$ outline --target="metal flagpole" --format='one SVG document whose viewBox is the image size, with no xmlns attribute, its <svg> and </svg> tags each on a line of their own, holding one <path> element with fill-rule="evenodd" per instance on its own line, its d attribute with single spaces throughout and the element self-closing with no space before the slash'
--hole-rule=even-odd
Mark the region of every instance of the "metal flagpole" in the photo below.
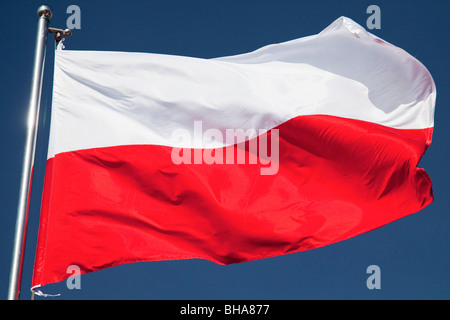
<svg viewBox="0 0 450 320">
<path fill-rule="evenodd" d="M 38 19 L 37 42 L 35 50 L 35 55 L 32 79 L 32 84 L 27 123 L 27 130 L 20 191 L 13 250 L 10 276 L 8 296 L 8 300 L 14 300 L 19 298 L 21 274 L 22 270 L 23 254 L 25 245 L 27 214 L 28 197 L 30 192 L 30 188 L 35 151 L 39 114 L 42 86 L 42 81 L 45 58 L 49 21 L 52 15 L 51 7 L 43 5 L 38 8 Z"/>
</svg>

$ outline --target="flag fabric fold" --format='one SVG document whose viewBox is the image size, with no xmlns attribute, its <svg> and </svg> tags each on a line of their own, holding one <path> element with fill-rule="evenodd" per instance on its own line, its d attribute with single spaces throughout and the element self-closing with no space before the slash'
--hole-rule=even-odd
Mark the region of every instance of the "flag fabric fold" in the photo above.
<svg viewBox="0 0 450 320">
<path fill-rule="evenodd" d="M 341 17 L 319 34 L 261 48 L 251 53 L 213 59 L 205 59 L 157 54 L 56 50 L 51 127 L 37 248 L 32 285 L 36 287 L 66 279 L 68 266 L 75 265 L 84 273 L 132 262 L 200 258 L 223 264 L 236 263 L 318 248 L 359 235 L 421 210 L 433 201 L 430 177 L 417 165 L 432 139 L 436 91 L 432 76 L 419 61 L 403 50 L 371 34 L 350 19 Z"/>
</svg>

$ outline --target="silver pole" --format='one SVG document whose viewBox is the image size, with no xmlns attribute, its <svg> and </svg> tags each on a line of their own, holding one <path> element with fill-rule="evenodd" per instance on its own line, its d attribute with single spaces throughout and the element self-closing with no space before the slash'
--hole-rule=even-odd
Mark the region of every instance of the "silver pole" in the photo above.
<svg viewBox="0 0 450 320">
<path fill-rule="evenodd" d="M 38 9 L 38 19 L 37 42 L 35 50 L 35 56 L 32 80 L 32 84 L 27 123 L 27 132 L 20 190 L 14 242 L 11 267 L 8 296 L 8 300 L 15 300 L 19 298 L 23 256 L 25 245 L 28 199 L 32 174 L 32 169 L 34 164 L 35 150 L 37 134 L 42 86 L 42 81 L 45 57 L 49 21 L 52 15 L 51 7 L 42 4 Z"/>
</svg>

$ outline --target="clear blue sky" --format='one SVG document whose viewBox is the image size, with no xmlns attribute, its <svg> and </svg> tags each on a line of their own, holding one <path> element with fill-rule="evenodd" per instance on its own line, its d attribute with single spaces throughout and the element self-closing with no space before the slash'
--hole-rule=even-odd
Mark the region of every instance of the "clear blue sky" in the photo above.
<svg viewBox="0 0 450 320">
<path fill-rule="evenodd" d="M 49 299 L 422 299 L 450 299 L 450 238 L 448 230 L 450 223 L 450 173 L 448 168 L 450 125 L 450 108 L 449 17 L 450 3 L 444 0 L 428 1 L 297 1 L 238 1 L 234 0 L 220 1 L 137 1 L 63 1 L 46 2 L 54 8 L 50 26 L 66 29 L 67 7 L 74 3 L 81 8 L 81 27 L 65 43 L 67 50 L 100 50 L 150 52 L 209 58 L 248 52 L 268 44 L 285 41 L 318 33 L 340 16 L 347 16 L 365 27 L 368 16 L 365 9 L 374 3 L 381 8 L 381 29 L 370 32 L 404 49 L 421 61 L 431 73 L 437 85 L 437 99 L 433 142 L 420 163 L 432 177 L 435 200 L 431 205 L 420 212 L 363 235 L 316 250 L 234 265 L 223 266 L 202 260 L 156 262 L 129 264 L 81 276 L 81 290 L 68 290 L 65 281 L 43 287 L 45 293 L 61 293 L 62 297 Z M 7 293 L 25 137 L 25 122 L 30 91 L 36 29 L 36 10 L 43 1 L 22 0 L 0 2 L 2 39 L 0 52 L 1 140 L 1 229 L 0 298 L 6 299 Z M 50 35 L 47 51 L 36 162 L 23 277 L 21 299 L 29 299 L 39 215 L 39 207 L 46 156 L 51 104 L 54 41 Z M 369 290 L 366 286 L 366 268 L 377 264 L 381 270 L 381 290 Z"/>
</svg>

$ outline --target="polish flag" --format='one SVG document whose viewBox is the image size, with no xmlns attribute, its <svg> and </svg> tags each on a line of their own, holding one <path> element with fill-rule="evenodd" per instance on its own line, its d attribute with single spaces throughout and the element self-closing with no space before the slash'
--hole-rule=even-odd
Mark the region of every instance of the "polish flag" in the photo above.
<svg viewBox="0 0 450 320">
<path fill-rule="evenodd" d="M 314 249 L 353 237 L 419 211 L 433 201 L 431 181 L 425 170 L 416 167 L 432 139 L 436 92 L 432 76 L 420 62 L 403 50 L 369 33 L 350 19 L 341 17 L 319 34 L 265 47 L 247 54 L 213 59 L 205 59 L 157 54 L 56 50 L 51 128 L 36 257 L 32 285 L 37 287 L 69 278 L 68 267 L 75 265 L 84 273 L 132 262 L 199 258 L 225 265 Z"/>
</svg>

